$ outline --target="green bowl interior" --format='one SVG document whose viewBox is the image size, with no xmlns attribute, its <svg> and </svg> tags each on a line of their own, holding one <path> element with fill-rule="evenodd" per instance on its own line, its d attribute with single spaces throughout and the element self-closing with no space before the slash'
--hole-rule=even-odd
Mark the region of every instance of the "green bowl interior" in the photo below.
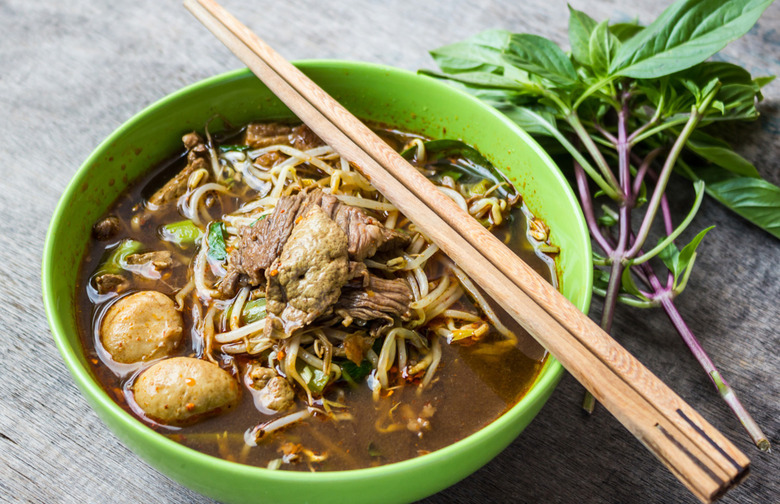
<svg viewBox="0 0 780 504">
<path fill-rule="evenodd" d="M 45 245 L 42 277 L 45 306 L 54 339 L 75 380 L 99 416 L 133 450 L 165 474 L 198 491 L 226 502 L 308 502 L 362 502 L 369 492 L 388 502 L 401 502 L 421 498 L 458 481 L 480 467 L 512 441 L 541 408 L 559 380 L 563 370 L 558 362 L 549 358 L 530 392 L 511 410 L 479 432 L 433 454 L 377 468 L 312 474 L 265 470 L 228 462 L 195 452 L 152 431 L 121 409 L 98 385 L 89 371 L 77 332 L 74 299 L 77 274 L 93 222 L 104 213 L 124 188 L 150 168 L 180 149 L 180 136 L 187 131 L 202 129 L 206 121 L 218 114 L 237 126 L 251 120 L 290 118 L 291 112 L 247 70 L 237 70 L 202 81 L 167 96 L 130 119 L 98 147 L 77 172 L 62 197 L 52 219 Z M 561 290 L 580 310 L 588 310 L 592 280 L 589 237 L 577 201 L 562 175 L 539 145 L 505 117 L 462 92 L 434 80 L 397 69 L 362 63 L 318 60 L 297 63 L 305 73 L 359 117 L 437 138 L 459 138 L 474 146 L 516 183 L 531 211 L 551 226 L 551 240 L 562 249 L 558 261 Z"/>
</svg>

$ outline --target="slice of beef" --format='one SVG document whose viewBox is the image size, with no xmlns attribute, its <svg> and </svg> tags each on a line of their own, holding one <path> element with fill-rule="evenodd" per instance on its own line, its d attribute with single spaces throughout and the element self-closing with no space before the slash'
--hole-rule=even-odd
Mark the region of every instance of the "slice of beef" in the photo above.
<svg viewBox="0 0 780 504">
<path fill-rule="evenodd" d="M 382 223 L 365 213 L 362 209 L 345 204 L 339 203 L 332 217 L 339 227 L 346 232 L 349 240 L 348 250 L 352 259 L 362 261 L 376 254 L 377 250 L 383 247 L 387 250 L 402 248 L 409 244 L 409 237 L 395 230 L 386 228 Z M 325 195 L 334 199 L 332 195 Z"/>
<path fill-rule="evenodd" d="M 220 287 L 225 296 L 233 296 L 236 288 L 245 280 L 249 285 L 259 286 L 263 279 L 263 273 L 280 254 L 291 233 L 297 219 L 313 206 L 319 206 L 328 218 L 333 220 L 346 235 L 348 240 L 347 247 L 351 261 L 361 261 L 372 256 L 379 250 L 390 250 L 405 247 L 409 242 L 409 238 L 406 234 L 386 228 L 376 219 L 366 214 L 362 209 L 341 203 L 335 196 L 325 193 L 319 189 L 280 198 L 274 211 L 269 217 L 251 226 L 244 227 L 240 232 L 241 237 L 238 245 L 231 255 L 228 271 Z"/>
<path fill-rule="evenodd" d="M 339 298 L 342 286 L 347 282 L 349 271 L 346 234 L 317 206 L 313 204 L 297 221 L 279 257 L 266 272 L 267 287 L 266 291 L 267 313 L 265 332 L 270 336 L 278 329 L 288 336 L 295 330 L 309 324 L 318 317 L 331 311 L 333 305 Z"/>
<path fill-rule="evenodd" d="M 402 279 L 389 280 L 370 274 L 368 285 L 364 286 L 353 280 L 342 289 L 342 294 L 334 308 L 334 312 L 342 317 L 348 322 L 353 319 L 368 321 L 379 319 L 390 321 L 395 317 L 408 319 L 410 315 L 410 305 L 413 299 L 412 292 L 406 280 Z"/>
<path fill-rule="evenodd" d="M 335 196 L 323 192 L 319 188 L 308 192 L 298 213 L 304 211 L 310 205 L 315 204 L 321 207 L 325 212 L 347 235 L 349 241 L 348 248 L 350 258 L 356 261 L 362 261 L 372 256 L 379 250 L 390 250 L 405 247 L 409 242 L 409 237 L 405 234 L 398 231 L 386 228 L 381 222 L 367 214 L 363 209 L 342 203 Z"/>
<path fill-rule="evenodd" d="M 238 291 L 240 287 L 247 285 L 246 276 L 241 273 L 236 267 L 229 266 L 225 275 L 219 283 L 218 288 L 225 297 L 233 297 Z"/>
<path fill-rule="evenodd" d="M 304 198 L 298 197 L 284 197 L 279 200 L 273 213 L 268 217 L 253 225 L 242 227 L 240 234 L 241 238 L 237 247 L 231 255 L 229 269 L 226 278 L 235 277 L 236 273 L 247 275 L 249 284 L 255 286 L 260 284 L 263 280 L 263 273 L 280 254 L 292 231 L 295 220 Z M 229 282 L 223 281 L 222 286 L 223 293 L 229 286 Z"/>
</svg>

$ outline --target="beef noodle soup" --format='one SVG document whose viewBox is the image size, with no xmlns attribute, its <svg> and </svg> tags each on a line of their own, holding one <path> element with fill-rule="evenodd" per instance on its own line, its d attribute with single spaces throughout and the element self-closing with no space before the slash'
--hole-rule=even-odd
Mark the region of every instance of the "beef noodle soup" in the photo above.
<svg viewBox="0 0 780 504">
<path fill-rule="evenodd" d="M 184 153 L 159 167 L 124 193 L 95 225 L 78 284 L 79 322 L 87 355 L 101 384 L 117 403 L 158 432 L 195 449 L 233 461 L 276 469 L 323 471 L 369 467 L 407 459 L 444 447 L 480 429 L 517 402 L 531 386 L 546 356 L 473 282 L 350 165 L 302 124 L 254 123 L 227 135 L 190 133 L 183 136 Z M 554 247 L 548 243 L 548 228 L 528 212 L 516 190 L 471 147 L 452 140 L 427 141 L 415 135 L 376 127 L 376 131 L 443 191 L 517 252 L 542 275 L 555 283 Z"/>
</svg>

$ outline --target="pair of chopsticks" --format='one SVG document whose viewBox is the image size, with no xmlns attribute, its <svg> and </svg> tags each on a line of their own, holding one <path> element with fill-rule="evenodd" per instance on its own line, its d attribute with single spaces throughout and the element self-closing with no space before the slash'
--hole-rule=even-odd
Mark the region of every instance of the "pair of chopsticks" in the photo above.
<svg viewBox="0 0 780 504">
<path fill-rule="evenodd" d="M 184 0 L 184 5 L 241 60 L 304 122 L 343 157 L 356 165 L 377 189 L 431 239 L 539 342 L 663 463 L 703 502 L 711 502 L 737 483 L 747 474 L 749 463 L 747 457 L 654 375 L 487 230 L 430 182 L 359 120 L 213 0 Z"/>
</svg>

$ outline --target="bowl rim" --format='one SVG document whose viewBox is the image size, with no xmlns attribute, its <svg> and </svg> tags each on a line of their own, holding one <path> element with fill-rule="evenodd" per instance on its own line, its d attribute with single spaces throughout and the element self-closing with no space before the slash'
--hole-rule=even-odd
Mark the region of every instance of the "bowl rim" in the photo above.
<svg viewBox="0 0 780 504">
<path fill-rule="evenodd" d="M 199 89 L 227 83 L 238 79 L 255 78 L 248 68 L 239 68 L 197 81 L 172 92 L 148 105 L 125 121 L 95 148 L 74 174 L 61 196 L 51 218 L 45 239 L 41 276 L 44 307 L 54 341 L 75 382 L 92 405 L 97 404 L 125 429 L 129 430 L 143 442 L 156 445 L 173 454 L 217 471 L 233 473 L 237 476 L 293 482 L 308 482 L 313 480 L 328 480 L 342 482 L 381 474 L 385 476 L 422 468 L 447 459 L 462 448 L 480 443 L 491 431 L 500 430 L 516 420 L 516 416 L 539 400 L 547 400 L 544 396 L 548 388 L 553 391 L 564 371 L 562 365 L 550 354 L 529 391 L 514 405 L 497 418 L 469 436 L 425 455 L 375 467 L 335 471 L 304 472 L 275 470 L 233 462 L 200 452 L 176 442 L 153 430 L 119 406 L 93 378 L 87 366 L 83 366 L 77 356 L 81 350 L 68 342 L 65 325 L 57 309 L 57 300 L 51 281 L 54 271 L 55 252 L 53 245 L 64 212 L 86 179 L 89 167 L 100 159 L 109 147 L 149 113 Z M 323 70 L 383 71 L 411 78 L 425 79 L 460 95 L 462 99 L 479 102 L 486 113 L 493 115 L 507 126 L 553 169 L 553 176 L 558 179 L 565 191 L 564 197 L 572 201 L 577 211 L 573 216 L 588 237 L 584 218 L 571 187 L 550 157 L 531 136 L 503 114 L 463 91 L 436 80 L 404 69 L 367 62 L 332 59 L 307 59 L 293 62 L 297 67 Z M 592 294 L 589 288 L 585 293 L 581 309 L 587 312 Z M 592 286 L 592 269 L 588 268 L 585 281 Z M 590 238 L 586 240 L 590 257 Z"/>
</svg>

